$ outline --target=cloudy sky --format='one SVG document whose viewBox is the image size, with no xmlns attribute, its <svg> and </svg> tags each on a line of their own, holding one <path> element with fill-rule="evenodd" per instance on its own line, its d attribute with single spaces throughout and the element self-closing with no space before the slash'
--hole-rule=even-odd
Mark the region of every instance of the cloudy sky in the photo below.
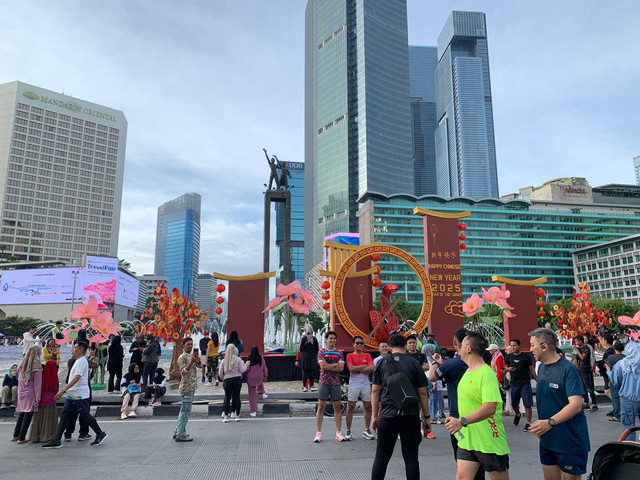
<svg viewBox="0 0 640 480">
<path fill-rule="evenodd" d="M 203 203 L 200 271 L 243 275 L 261 270 L 263 185 L 269 173 L 262 147 L 288 161 L 303 161 L 304 25 L 305 0 L 156 0 L 93 2 L 83 0 L 35 0 L 4 3 L 0 20 L 0 83 L 18 80 L 124 111 L 129 123 L 119 256 L 128 259 L 138 273 L 152 273 L 157 206 L 192 190 L 201 194 Z M 499 175 L 501 195 L 560 176 L 586 176 L 593 186 L 611 182 L 634 183 L 632 157 L 640 154 L 640 62 L 636 20 L 640 14 L 640 3 L 635 0 L 600 2 L 593 0 L 538 1 L 522 0 L 408 0 L 410 44 L 433 46 L 451 10 L 478 10 L 486 12 Z"/>
</svg>

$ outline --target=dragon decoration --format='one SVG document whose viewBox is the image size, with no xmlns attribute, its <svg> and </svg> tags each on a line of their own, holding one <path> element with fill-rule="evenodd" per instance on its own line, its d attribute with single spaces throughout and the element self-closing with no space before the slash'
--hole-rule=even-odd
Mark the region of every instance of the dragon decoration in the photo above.
<svg viewBox="0 0 640 480">
<path fill-rule="evenodd" d="M 392 311 L 390 314 L 391 302 L 391 295 L 399 290 L 395 284 L 389 283 L 382 288 L 380 299 L 380 311 L 372 310 L 369 313 L 371 329 L 375 330 L 373 337 L 379 342 L 388 341 L 391 332 L 398 331 L 398 321 L 396 315 Z M 382 325 L 378 326 L 381 321 Z"/>
</svg>

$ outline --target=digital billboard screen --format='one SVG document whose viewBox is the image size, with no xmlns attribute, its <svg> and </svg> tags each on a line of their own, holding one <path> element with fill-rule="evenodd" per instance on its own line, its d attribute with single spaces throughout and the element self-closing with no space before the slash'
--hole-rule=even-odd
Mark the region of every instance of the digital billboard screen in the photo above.
<svg viewBox="0 0 640 480">
<path fill-rule="evenodd" d="M 118 270 L 118 259 L 113 257 L 105 257 L 87 256 L 86 261 L 84 279 L 83 304 L 90 298 L 95 298 L 98 302 L 99 308 L 105 308 L 112 306 L 116 303 L 116 277 Z"/>
<path fill-rule="evenodd" d="M 116 280 L 117 280 L 116 287 L 116 304 L 125 306 L 131 308 L 137 308 L 139 289 L 139 280 L 136 278 L 118 270 Z"/>
<path fill-rule="evenodd" d="M 75 302 L 82 301 L 84 280 L 84 268 L 55 268 L 20 270 L 4 270 L 0 279 L 0 305 L 63 303 L 71 303 L 75 277 Z"/>
</svg>

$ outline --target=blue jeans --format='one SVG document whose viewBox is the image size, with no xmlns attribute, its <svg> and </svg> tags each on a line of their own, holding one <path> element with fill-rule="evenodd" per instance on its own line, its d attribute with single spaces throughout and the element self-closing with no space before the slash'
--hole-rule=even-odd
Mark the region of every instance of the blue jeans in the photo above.
<svg viewBox="0 0 640 480">
<path fill-rule="evenodd" d="M 619 389 L 611 385 L 610 388 L 613 412 L 613 417 L 620 421 L 621 409 L 619 393 Z"/>
<path fill-rule="evenodd" d="M 636 416 L 640 417 L 640 401 L 634 401 L 620 396 L 621 400 L 621 409 L 620 420 L 623 430 L 634 427 L 635 425 L 635 418 Z M 632 432 L 626 439 L 627 440 L 636 441 L 636 433 Z"/>
<path fill-rule="evenodd" d="M 444 407 L 443 392 L 441 391 L 429 390 L 429 409 L 431 420 L 435 421 L 438 417 L 444 417 Z"/>
<path fill-rule="evenodd" d="M 193 399 L 195 391 L 192 391 L 181 394 L 182 398 L 181 406 L 178 417 L 177 426 L 175 432 L 176 436 L 180 436 L 182 437 L 186 436 L 186 426 L 189 419 L 192 407 Z"/>
</svg>

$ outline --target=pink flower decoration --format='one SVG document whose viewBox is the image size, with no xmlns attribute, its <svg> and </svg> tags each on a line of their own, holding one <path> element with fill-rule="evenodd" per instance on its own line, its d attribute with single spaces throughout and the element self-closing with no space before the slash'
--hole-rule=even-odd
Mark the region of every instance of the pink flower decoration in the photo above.
<svg viewBox="0 0 640 480">
<path fill-rule="evenodd" d="M 500 308 L 504 309 L 505 310 L 512 310 L 512 308 L 507 302 L 506 298 L 499 298 L 495 300 L 494 304 Z"/>
<path fill-rule="evenodd" d="M 302 298 L 306 304 L 311 305 L 315 303 L 315 299 L 309 291 L 301 290 L 300 290 L 299 294 Z"/>
<path fill-rule="evenodd" d="M 113 321 L 112 315 L 110 312 L 102 311 L 91 321 L 90 328 L 100 333 L 104 339 L 103 341 L 107 340 L 110 334 L 117 334 L 121 330 L 121 326 L 117 323 Z"/>
<path fill-rule="evenodd" d="M 309 305 L 304 303 L 301 297 L 297 297 L 295 298 L 289 298 L 288 303 L 294 313 L 298 314 L 300 313 L 305 314 L 309 314 Z"/>
<path fill-rule="evenodd" d="M 631 318 L 627 316 L 619 316 L 618 318 L 618 322 L 622 325 L 631 325 L 640 326 L 640 311 L 639 311 L 633 316 L 635 317 Z"/>
<path fill-rule="evenodd" d="M 86 304 L 81 304 L 75 309 L 71 313 L 71 319 L 92 318 L 96 316 L 98 312 L 98 304 L 95 298 L 90 298 Z"/>
<path fill-rule="evenodd" d="M 284 300 L 284 297 L 280 297 L 276 296 L 271 300 L 270 301 L 267 306 L 262 312 L 263 313 L 276 307 Z"/>
<path fill-rule="evenodd" d="M 477 294 L 473 294 L 470 298 L 465 301 L 463 305 L 463 310 L 464 314 L 468 317 L 475 315 L 482 306 L 485 301 Z"/>
<path fill-rule="evenodd" d="M 297 280 L 296 280 L 287 285 L 282 284 L 282 283 L 277 286 L 276 291 L 277 295 L 285 297 L 289 297 L 301 291 L 301 283 Z"/>
</svg>

